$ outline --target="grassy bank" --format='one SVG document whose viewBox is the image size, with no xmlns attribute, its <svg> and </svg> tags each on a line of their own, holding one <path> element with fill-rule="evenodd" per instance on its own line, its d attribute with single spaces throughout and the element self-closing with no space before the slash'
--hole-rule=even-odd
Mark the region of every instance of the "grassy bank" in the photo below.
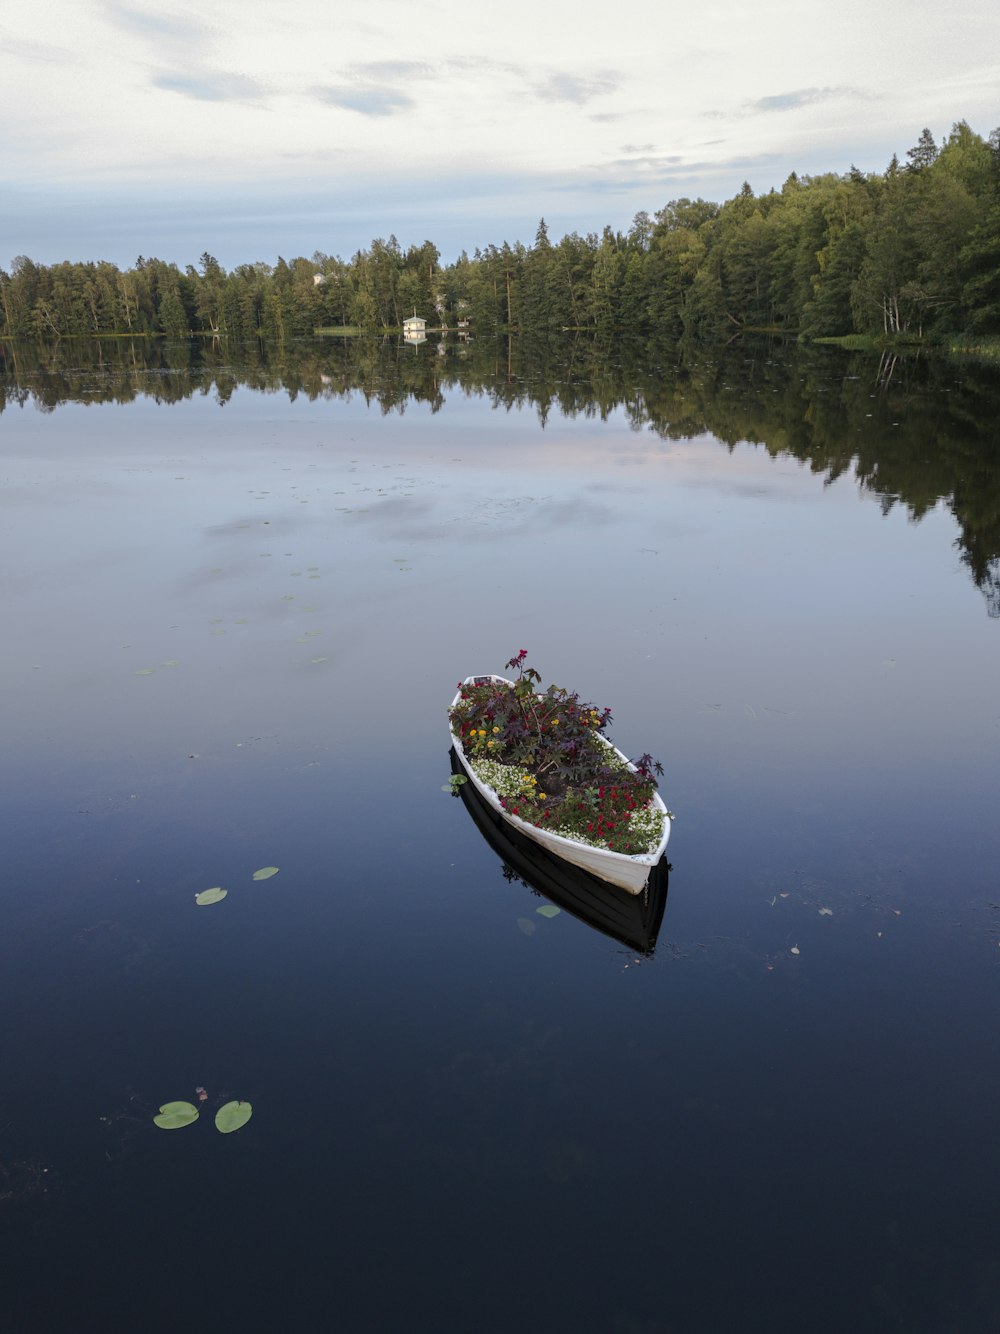
<svg viewBox="0 0 1000 1334">
<path fill-rule="evenodd" d="M 920 350 L 972 357 L 992 362 L 1000 361 L 1000 335 L 959 335 L 945 336 L 935 339 L 927 339 L 911 335 L 874 335 L 850 334 L 836 337 L 822 337 L 811 340 L 815 343 L 842 347 L 847 350 L 870 352 L 896 351 L 903 352 Z"/>
<path fill-rule="evenodd" d="M 992 362 L 1000 362 L 1000 335 L 962 335 L 944 341 L 943 346 L 947 352 L 956 355 L 971 356 Z"/>
<path fill-rule="evenodd" d="M 880 352 L 886 350 L 912 350 L 935 346 L 920 337 L 908 335 L 879 335 L 849 334 L 840 336 L 819 337 L 809 340 L 818 344 L 838 346 L 853 351 Z"/>
</svg>

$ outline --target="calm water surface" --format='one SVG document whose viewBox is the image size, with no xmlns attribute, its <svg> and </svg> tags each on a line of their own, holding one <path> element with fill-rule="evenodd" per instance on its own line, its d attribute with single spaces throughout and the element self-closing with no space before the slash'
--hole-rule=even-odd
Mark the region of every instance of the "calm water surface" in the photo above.
<svg viewBox="0 0 1000 1334">
<path fill-rule="evenodd" d="M 0 1221 L 3 1331 L 223 1329 L 385 1331 L 988 1331 L 1000 1327 L 997 984 L 1000 977 L 997 547 L 997 383 L 983 372 L 895 370 L 832 353 L 801 366 L 780 352 L 617 374 L 622 392 L 595 387 L 591 369 L 479 363 L 476 374 L 425 346 L 353 366 L 328 348 L 293 374 L 78 363 L 7 365 L 0 425 L 4 842 L 0 898 Z M 669 894 L 654 950 L 642 954 L 567 912 L 540 916 L 543 899 L 505 869 L 447 783 L 446 707 L 460 675 L 497 670 L 522 646 L 543 675 L 613 709 L 616 744 L 661 758 L 673 824 Z M 164 1134 L 151 1116 L 207 1089 L 199 1123 Z M 235 1135 L 215 1132 L 214 1109 L 233 1097 L 253 1103 L 253 1120 Z M 226 886 L 224 902 L 198 908 L 195 893 Z"/>
</svg>

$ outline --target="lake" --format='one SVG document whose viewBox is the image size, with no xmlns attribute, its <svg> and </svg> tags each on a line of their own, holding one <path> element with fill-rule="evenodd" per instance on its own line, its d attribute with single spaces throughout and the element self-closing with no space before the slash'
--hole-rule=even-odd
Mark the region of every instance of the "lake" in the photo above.
<svg viewBox="0 0 1000 1334">
<path fill-rule="evenodd" d="M 3 345 L 0 366 L 5 829 L 0 915 L 0 1231 L 5 1259 L 0 1326 L 9 1333 L 177 1328 L 686 1334 L 690 1331 L 985 1331 L 1000 1328 L 998 984 L 1000 980 L 1000 374 L 971 364 L 882 359 L 763 343 L 609 356 L 588 345 L 357 345 L 332 341 L 249 355 L 210 345 Z M 547 898 L 498 856 L 449 784 L 447 709 L 460 676 L 497 671 L 522 647 L 541 675 L 612 709 L 615 744 L 659 758 L 672 825 L 666 904 L 643 940 L 621 939 Z M 173 1099 L 197 1105 L 199 1120 L 167 1134 L 151 1118 Z M 232 1099 L 253 1104 L 248 1124 L 220 1135 L 214 1112 Z M 228 896 L 200 907 L 194 896 L 213 886 Z"/>
</svg>

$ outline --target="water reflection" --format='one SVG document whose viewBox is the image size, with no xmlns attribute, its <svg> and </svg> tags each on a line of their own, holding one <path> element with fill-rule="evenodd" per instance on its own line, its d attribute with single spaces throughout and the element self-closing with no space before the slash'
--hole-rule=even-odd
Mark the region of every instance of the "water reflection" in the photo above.
<svg viewBox="0 0 1000 1334">
<path fill-rule="evenodd" d="M 527 888 L 612 939 L 643 955 L 653 956 L 667 900 L 669 865 L 663 857 L 652 871 L 644 891 L 637 895 L 629 894 L 553 856 L 499 819 L 469 782 L 458 787 L 458 794 L 487 842 L 503 863 L 503 877 L 509 881 L 517 880 Z M 453 748 L 449 753 L 452 773 L 464 776 L 464 770 Z"/>
<path fill-rule="evenodd" d="M 129 402 L 146 396 L 161 404 L 207 395 L 224 406 L 238 387 L 318 401 L 359 396 L 383 413 L 403 413 L 414 402 L 442 411 L 450 393 L 484 395 L 497 410 L 533 408 L 543 426 L 552 414 L 601 418 L 621 412 L 633 429 L 673 441 L 710 433 L 730 450 L 746 442 L 763 446 L 771 456 L 799 458 L 827 485 L 846 473 L 887 512 L 901 504 L 915 522 L 943 503 L 959 523 L 958 554 L 995 617 L 1000 613 L 1000 375 L 991 366 L 918 358 L 894 358 L 891 368 L 874 356 L 763 341 L 712 349 L 697 345 L 646 346 L 630 353 L 617 348 L 614 361 L 600 345 L 579 338 L 545 344 L 444 342 L 418 347 L 340 339 L 235 348 L 219 342 L 63 341 L 54 345 L 0 343 L 0 411 L 30 405 L 47 412 L 67 403 Z"/>
</svg>

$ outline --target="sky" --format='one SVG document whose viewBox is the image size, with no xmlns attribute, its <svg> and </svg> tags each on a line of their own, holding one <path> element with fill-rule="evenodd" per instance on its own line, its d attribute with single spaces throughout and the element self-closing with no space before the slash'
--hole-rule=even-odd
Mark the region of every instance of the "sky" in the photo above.
<svg viewBox="0 0 1000 1334">
<path fill-rule="evenodd" d="M 780 187 L 789 174 L 884 170 L 894 151 L 902 160 L 927 126 L 939 142 L 960 119 L 986 138 L 1000 122 L 1000 7 L 995 0 L 839 0 L 688 0 L 508 0 L 504 3 L 312 0 L 214 0 L 211 6 L 180 0 L 0 0 L 0 268 L 22 253 L 41 263 L 99 259 L 130 267 L 140 254 L 186 265 L 208 250 L 226 267 L 320 252 L 348 259 L 375 238 L 395 235 L 403 248 L 433 240 L 446 263 L 489 243 L 532 242 L 542 216 L 554 241 L 569 231 L 627 230 L 634 216 L 684 196 L 724 201 L 748 181 L 756 194 Z"/>
</svg>

